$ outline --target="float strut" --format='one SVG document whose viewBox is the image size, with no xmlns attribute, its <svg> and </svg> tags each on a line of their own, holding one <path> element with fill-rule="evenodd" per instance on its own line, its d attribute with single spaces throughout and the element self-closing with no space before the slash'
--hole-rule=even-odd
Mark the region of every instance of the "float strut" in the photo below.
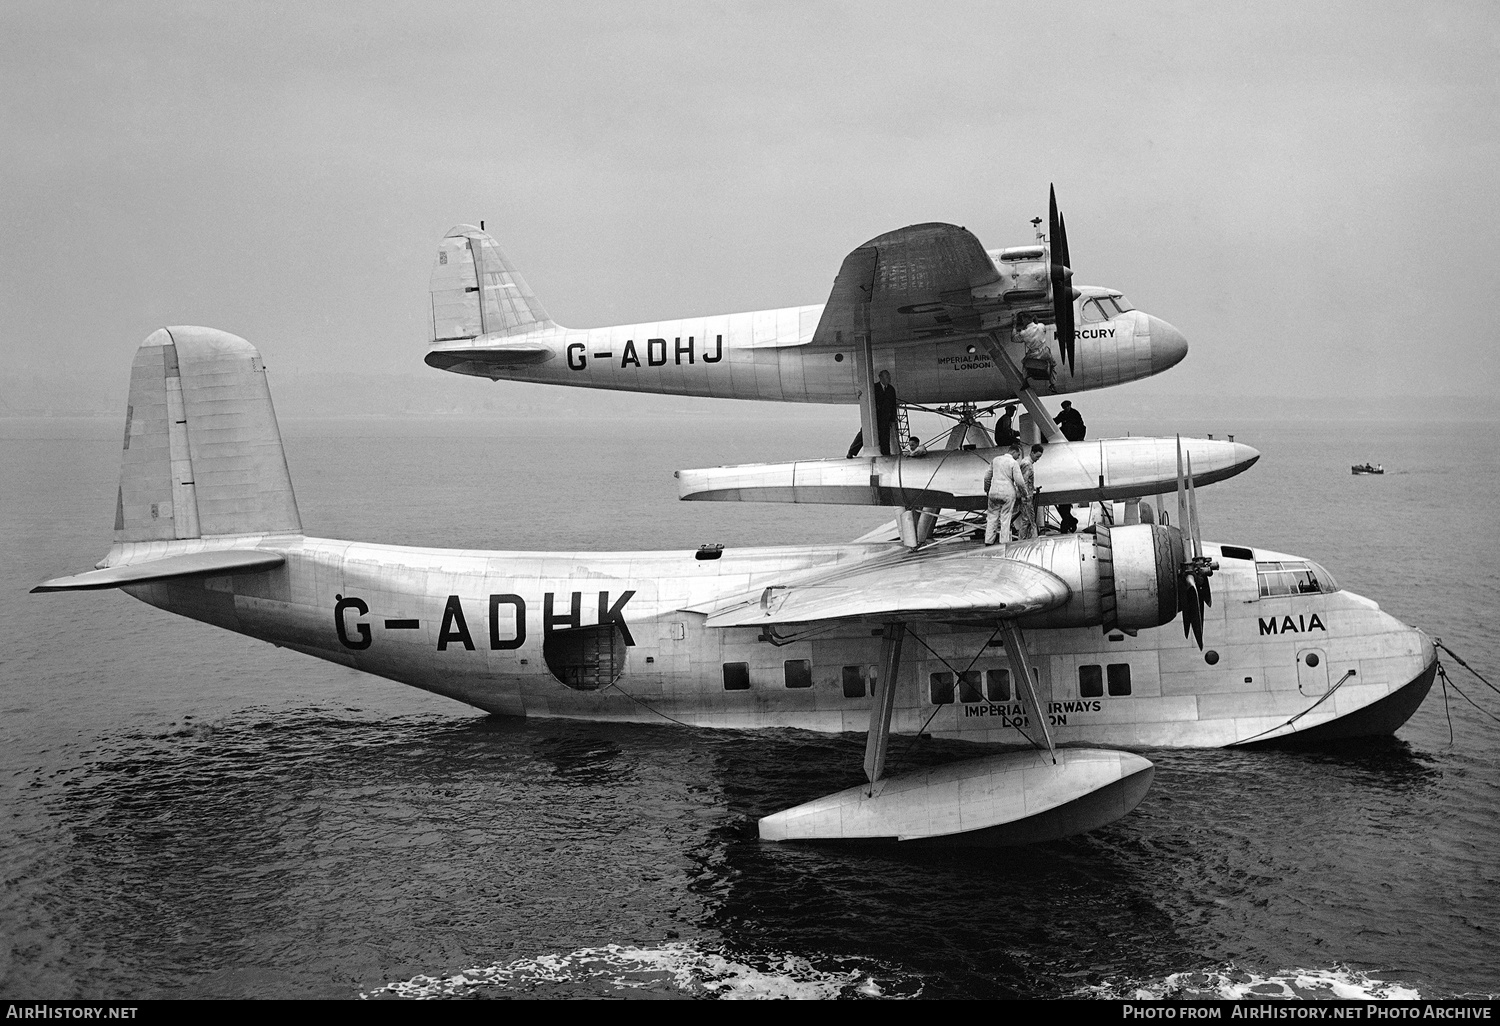
<svg viewBox="0 0 1500 1026">
<path fill-rule="evenodd" d="M 864 770 L 871 786 L 879 780 L 883 772 L 888 746 L 896 683 L 896 675 L 899 667 L 904 628 L 904 623 L 894 622 L 885 625 L 874 693 L 864 766 Z"/>
<path fill-rule="evenodd" d="M 1051 738 L 1046 717 L 1040 706 L 1038 695 L 1024 645 L 1020 628 L 1012 620 L 1003 620 L 999 627 L 1010 664 L 1013 678 L 1017 683 L 1017 691 L 1027 708 L 1028 712 L 1040 727 L 1049 753 L 1053 753 L 1052 762 L 1056 763 L 1055 746 Z"/>
</svg>

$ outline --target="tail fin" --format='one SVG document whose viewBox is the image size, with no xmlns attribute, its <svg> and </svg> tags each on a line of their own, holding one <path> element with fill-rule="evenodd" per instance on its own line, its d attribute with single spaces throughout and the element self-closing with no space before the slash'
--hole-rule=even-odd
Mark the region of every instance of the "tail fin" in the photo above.
<svg viewBox="0 0 1500 1026">
<path fill-rule="evenodd" d="M 229 333 L 201 327 L 174 327 L 156 330 L 138 349 L 132 370 L 115 524 L 116 543 L 262 533 L 301 533 L 302 527 L 261 357 L 252 344 Z"/>
<path fill-rule="evenodd" d="M 491 236 L 472 225 L 460 225 L 452 228 L 441 242 L 430 282 L 432 342 L 458 341 L 485 335 L 512 335 L 555 326 L 520 274 L 506 259 Z"/>
</svg>

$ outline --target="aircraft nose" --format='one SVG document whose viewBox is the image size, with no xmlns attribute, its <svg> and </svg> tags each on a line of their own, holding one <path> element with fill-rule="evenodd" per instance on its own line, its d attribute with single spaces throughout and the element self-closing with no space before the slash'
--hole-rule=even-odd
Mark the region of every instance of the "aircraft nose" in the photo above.
<svg viewBox="0 0 1500 1026">
<path fill-rule="evenodd" d="M 1151 345 L 1151 366 L 1153 375 L 1173 367 L 1185 357 L 1188 347 L 1186 338 L 1174 326 L 1155 316 L 1147 315 Z"/>
</svg>

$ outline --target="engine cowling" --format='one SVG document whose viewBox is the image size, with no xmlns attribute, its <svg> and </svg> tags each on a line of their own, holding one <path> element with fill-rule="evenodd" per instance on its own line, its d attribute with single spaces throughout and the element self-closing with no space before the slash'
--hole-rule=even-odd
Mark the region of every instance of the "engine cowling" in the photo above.
<svg viewBox="0 0 1500 1026">
<path fill-rule="evenodd" d="M 1096 529 L 1095 548 L 1098 564 L 1098 585 L 1103 627 L 1135 630 L 1158 626 L 1171 622 L 1178 613 L 1178 572 L 1185 559 L 1185 548 L 1181 531 L 1174 527 L 1151 524 L 1137 524 L 1110 528 L 1102 525 Z"/>
<path fill-rule="evenodd" d="M 1151 523 L 1110 527 L 1100 523 L 1091 534 L 1053 536 L 1013 544 L 1006 556 L 1039 565 L 1062 578 L 1073 592 L 1066 605 L 1019 620 L 1023 627 L 1054 628 L 1090 626 L 1134 631 L 1171 623 L 1179 612 L 1179 575 L 1186 556 L 1181 530 Z"/>
</svg>

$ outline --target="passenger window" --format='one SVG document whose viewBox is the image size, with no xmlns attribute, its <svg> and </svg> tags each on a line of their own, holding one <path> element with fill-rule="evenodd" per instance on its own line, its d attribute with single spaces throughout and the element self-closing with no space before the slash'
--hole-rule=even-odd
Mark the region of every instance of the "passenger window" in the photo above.
<svg viewBox="0 0 1500 1026">
<path fill-rule="evenodd" d="M 1009 702 L 1011 698 L 1010 673 L 1009 669 L 991 669 L 986 672 L 986 689 L 989 702 Z"/>
<path fill-rule="evenodd" d="M 959 675 L 959 701 L 963 703 L 971 703 L 984 701 L 981 685 L 982 675 L 980 671 L 969 670 Z"/>
<path fill-rule="evenodd" d="M 1097 698 L 1102 697 L 1104 692 L 1102 667 L 1098 664 L 1080 665 L 1078 671 L 1080 698 Z"/>
<path fill-rule="evenodd" d="M 1108 664 L 1107 669 L 1107 683 L 1108 695 L 1112 697 L 1127 696 L 1131 694 L 1131 673 L 1129 664 Z"/>
<path fill-rule="evenodd" d="M 748 690 L 750 686 L 748 670 L 748 664 L 744 662 L 733 662 L 722 665 L 724 690 L 729 691 Z"/>
<path fill-rule="evenodd" d="M 930 701 L 934 704 L 952 704 L 954 697 L 954 674 L 950 672 L 937 672 L 930 675 Z"/>
<path fill-rule="evenodd" d="M 811 688 L 813 684 L 811 672 L 810 661 L 805 659 L 785 660 L 784 665 L 785 687 L 797 689 Z"/>
<path fill-rule="evenodd" d="M 843 666 L 842 671 L 843 696 L 847 698 L 859 698 L 865 696 L 865 681 L 861 666 Z"/>
</svg>

